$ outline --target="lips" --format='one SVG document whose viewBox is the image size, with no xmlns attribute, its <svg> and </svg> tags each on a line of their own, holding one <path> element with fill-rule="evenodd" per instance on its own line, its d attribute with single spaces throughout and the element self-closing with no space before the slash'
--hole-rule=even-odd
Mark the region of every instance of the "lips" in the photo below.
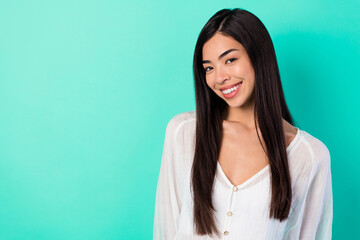
<svg viewBox="0 0 360 240">
<path fill-rule="evenodd" d="M 223 94 L 222 95 L 227 99 L 230 99 L 236 96 L 240 90 L 242 83 L 243 82 L 239 82 L 239 83 L 235 85 L 236 86 L 232 85 L 231 86 L 233 86 L 235 87 L 233 87 L 228 86 L 223 88 L 229 88 L 224 90 L 220 92 Z"/>
<path fill-rule="evenodd" d="M 242 81 L 237 83 L 236 83 L 232 85 L 230 85 L 219 89 L 222 91 L 232 88 L 237 85 L 241 83 L 242 83 Z"/>
</svg>

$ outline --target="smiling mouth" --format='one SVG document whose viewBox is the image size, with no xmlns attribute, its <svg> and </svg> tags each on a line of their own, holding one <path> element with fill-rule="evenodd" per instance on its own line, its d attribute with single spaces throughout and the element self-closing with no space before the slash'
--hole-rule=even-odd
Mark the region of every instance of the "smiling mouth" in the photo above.
<svg viewBox="0 0 360 240">
<path fill-rule="evenodd" d="M 228 95 L 239 88 L 242 83 L 242 81 L 240 82 L 236 85 L 234 87 L 228 88 L 224 90 L 221 90 L 220 88 L 220 90 L 224 95 Z"/>
</svg>

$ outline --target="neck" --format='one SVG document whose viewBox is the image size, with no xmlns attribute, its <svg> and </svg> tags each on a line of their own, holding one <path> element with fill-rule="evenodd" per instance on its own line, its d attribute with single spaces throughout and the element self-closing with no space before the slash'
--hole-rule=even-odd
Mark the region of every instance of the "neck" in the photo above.
<svg viewBox="0 0 360 240">
<path fill-rule="evenodd" d="M 239 123 L 245 127 L 250 130 L 255 130 L 254 108 L 254 104 L 253 104 L 249 106 L 235 107 L 228 106 L 228 107 L 224 114 L 223 119 L 225 120 Z"/>
</svg>

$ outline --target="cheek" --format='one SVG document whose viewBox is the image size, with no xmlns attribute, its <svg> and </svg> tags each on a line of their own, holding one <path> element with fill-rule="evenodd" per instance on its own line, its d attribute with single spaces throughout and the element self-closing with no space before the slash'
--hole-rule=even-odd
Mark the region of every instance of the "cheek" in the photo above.
<svg viewBox="0 0 360 240">
<path fill-rule="evenodd" d="M 255 74 L 254 70 L 250 65 L 250 68 L 248 72 L 248 75 L 251 80 L 251 81 L 255 82 Z"/>
<path fill-rule="evenodd" d="M 214 83 L 211 79 L 210 77 L 206 77 L 206 82 L 207 86 L 211 88 L 212 89 L 214 85 Z"/>
<path fill-rule="evenodd" d="M 247 62 L 242 62 L 241 64 L 234 66 L 234 74 L 237 76 L 241 77 L 245 77 L 252 78 L 252 77 L 254 74 L 254 72 L 252 66 Z"/>
</svg>

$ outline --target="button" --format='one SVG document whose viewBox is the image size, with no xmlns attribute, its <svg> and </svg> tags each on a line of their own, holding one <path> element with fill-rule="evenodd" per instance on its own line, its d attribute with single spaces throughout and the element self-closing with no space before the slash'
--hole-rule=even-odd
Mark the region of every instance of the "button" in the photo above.
<svg viewBox="0 0 360 240">
<path fill-rule="evenodd" d="M 226 231 L 225 230 L 224 235 L 228 235 L 229 233 L 230 232 Z"/>
<path fill-rule="evenodd" d="M 232 216 L 232 212 L 230 211 L 228 211 L 227 214 L 228 216 Z"/>
<path fill-rule="evenodd" d="M 237 186 L 234 186 L 233 189 L 234 193 L 235 192 L 238 190 Z"/>
</svg>

